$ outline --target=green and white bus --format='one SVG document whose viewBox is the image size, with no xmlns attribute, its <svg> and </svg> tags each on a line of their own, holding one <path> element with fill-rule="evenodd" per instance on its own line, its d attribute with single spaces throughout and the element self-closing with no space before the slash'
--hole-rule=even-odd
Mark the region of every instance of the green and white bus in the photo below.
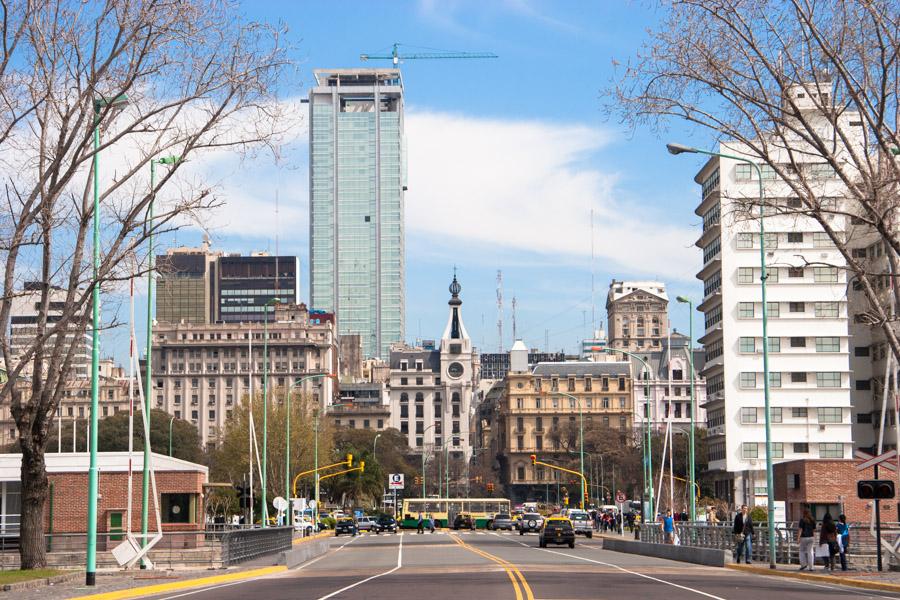
<svg viewBox="0 0 900 600">
<path fill-rule="evenodd" d="M 402 528 L 416 528 L 418 523 L 418 515 L 430 516 L 437 527 L 451 527 L 455 516 L 462 513 L 469 513 L 475 521 L 478 528 L 486 528 L 487 523 L 498 513 L 510 514 L 510 503 L 509 499 L 494 498 L 409 498 L 403 500 L 402 511 L 397 520 Z"/>
</svg>

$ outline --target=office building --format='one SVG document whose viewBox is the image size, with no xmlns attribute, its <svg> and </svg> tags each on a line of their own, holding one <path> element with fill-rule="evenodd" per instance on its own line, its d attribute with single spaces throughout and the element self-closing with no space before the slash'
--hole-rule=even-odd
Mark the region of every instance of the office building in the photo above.
<svg viewBox="0 0 900 600">
<path fill-rule="evenodd" d="M 852 458 L 851 411 L 847 278 L 844 259 L 818 223 L 797 210 L 803 203 L 769 165 L 761 166 L 766 203 L 771 207 L 765 218 L 765 254 L 767 265 L 767 299 L 772 461 Z M 728 158 L 711 157 L 694 178 L 701 187 L 701 199 L 695 213 L 702 218 L 703 231 L 696 244 L 702 250 L 703 266 L 697 275 L 704 285 L 704 299 L 697 308 L 704 313 L 705 333 L 701 339 L 706 353 L 702 374 L 707 382 L 706 414 L 708 426 L 709 468 L 714 477 L 716 497 L 747 504 L 765 504 L 767 492 L 765 470 L 766 463 L 759 222 L 758 217 L 759 178 L 751 165 Z M 789 173 L 801 168 L 818 196 L 838 205 L 846 190 L 829 165 L 815 162 L 810 154 L 784 151 L 779 159 Z M 810 110 L 815 109 L 807 89 L 799 85 L 789 89 L 796 102 Z M 750 151 L 738 143 L 722 142 L 719 152 L 754 159 Z M 838 235 L 847 230 L 847 218 L 836 212 L 831 226 Z M 854 119 L 852 111 L 842 111 L 840 119 Z M 824 117 L 823 128 L 830 130 Z"/>
<path fill-rule="evenodd" d="M 345 427 L 351 429 L 360 429 L 380 431 L 386 429 L 390 423 L 390 406 L 385 382 L 361 382 L 345 383 L 340 384 L 339 401 L 335 403 L 329 408 L 328 415 L 337 427 Z"/>
<path fill-rule="evenodd" d="M 163 323 L 181 323 L 206 324 L 214 322 L 217 318 L 216 270 L 217 260 L 223 253 L 211 251 L 207 237 L 199 248 L 181 247 L 168 249 L 165 254 L 156 256 L 157 275 L 155 283 L 156 321 Z"/>
<path fill-rule="evenodd" d="M 668 331 L 668 298 L 664 283 L 652 281 L 619 281 L 613 280 L 610 285 L 606 304 L 610 347 L 630 351 L 657 350 L 661 348 L 663 339 Z"/>
<path fill-rule="evenodd" d="M 480 378 L 483 381 L 491 381 L 504 379 L 510 367 L 510 352 L 502 353 L 484 353 L 480 354 L 480 367 L 481 365 Z M 540 352 L 536 349 L 531 349 L 527 354 L 527 362 L 529 366 L 533 366 L 541 362 L 562 362 L 566 360 L 565 352 Z M 520 340 L 516 340 L 513 348 L 518 349 L 525 348 L 524 343 Z"/>
<path fill-rule="evenodd" d="M 403 125 L 403 88 L 399 69 L 337 69 L 314 71 L 316 83 L 309 93 L 310 153 L 310 306 L 336 314 L 339 335 L 360 334 L 364 358 L 377 356 L 387 360 L 391 345 L 403 340 L 405 331 L 404 199 L 405 183 L 405 159 Z"/>
</svg>

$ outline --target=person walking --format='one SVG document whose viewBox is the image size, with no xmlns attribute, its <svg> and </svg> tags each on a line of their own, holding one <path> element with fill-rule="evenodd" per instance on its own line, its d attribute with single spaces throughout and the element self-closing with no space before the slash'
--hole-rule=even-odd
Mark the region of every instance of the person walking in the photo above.
<svg viewBox="0 0 900 600">
<path fill-rule="evenodd" d="M 751 564 L 752 544 L 754 525 L 747 505 L 742 505 L 741 510 L 735 517 L 733 525 L 733 532 L 735 544 L 734 559 L 736 563 L 740 563 L 742 552 L 744 555 L 746 564 Z"/>
<path fill-rule="evenodd" d="M 663 522 L 664 540 L 666 544 L 674 544 L 674 521 L 671 509 L 666 511 L 666 513 L 662 520 Z"/>
<path fill-rule="evenodd" d="M 423 534 L 424 532 L 424 522 L 422 512 L 418 513 L 417 528 L 417 534 Z"/>
<path fill-rule="evenodd" d="M 800 571 L 806 570 L 813 571 L 815 560 L 815 546 L 814 537 L 816 526 L 815 520 L 810 511 L 806 509 L 798 524 Z"/>
<path fill-rule="evenodd" d="M 836 526 L 840 548 L 840 559 L 842 571 L 847 571 L 847 555 L 850 538 L 849 527 L 847 520 L 846 515 L 840 514 Z"/>
<path fill-rule="evenodd" d="M 838 553 L 837 529 L 834 521 L 829 512 L 823 517 L 820 533 L 820 545 L 827 545 L 827 555 L 825 568 L 834 571 L 835 563 L 835 557 Z"/>
</svg>

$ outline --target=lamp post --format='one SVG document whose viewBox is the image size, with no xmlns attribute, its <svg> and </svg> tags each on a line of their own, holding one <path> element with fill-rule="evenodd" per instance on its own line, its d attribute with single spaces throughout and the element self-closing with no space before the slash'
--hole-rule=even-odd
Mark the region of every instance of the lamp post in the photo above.
<svg viewBox="0 0 900 600">
<path fill-rule="evenodd" d="M 177 156 L 171 155 L 150 160 L 150 201 L 148 209 L 148 218 L 150 225 L 148 235 L 148 256 L 149 266 L 147 274 L 148 293 L 147 304 L 146 333 L 146 355 L 144 397 L 145 404 L 144 411 L 149 424 L 151 405 L 150 391 L 151 387 L 152 342 L 154 288 L 154 237 L 153 233 L 154 207 L 156 192 L 156 165 L 175 165 L 181 158 Z M 149 520 L 150 460 L 150 439 L 145 439 L 144 444 L 142 481 L 141 542 L 142 547 L 146 546 Z M 146 568 L 146 561 L 141 560 L 141 569 Z M 171 456 L 171 435 L 170 438 L 170 449 L 169 456 Z"/>
<path fill-rule="evenodd" d="M 556 393 L 567 397 L 575 401 L 579 410 L 579 419 L 580 467 L 579 471 L 582 477 L 580 506 L 582 510 L 585 508 L 585 492 L 586 494 L 584 479 L 584 422 L 582 406 L 582 402 L 579 398 L 564 392 L 558 391 L 550 393 Z"/>
<path fill-rule="evenodd" d="M 425 455 L 425 434 L 436 425 L 432 424 L 424 429 L 422 433 L 422 495 L 423 501 L 426 497 L 426 485 L 425 462 L 426 462 Z"/>
<path fill-rule="evenodd" d="M 267 438 L 268 395 L 268 334 L 269 306 L 274 304 L 280 302 L 280 298 L 272 298 L 264 304 L 264 348 L 263 348 L 264 360 L 263 387 L 264 391 L 263 436 L 262 461 L 261 490 L 261 499 L 263 511 L 262 527 L 267 528 L 267 517 Z"/>
<path fill-rule="evenodd" d="M 765 202 L 764 189 L 761 169 L 759 164 L 744 157 L 703 150 L 679 144 L 671 143 L 666 146 L 671 154 L 693 153 L 729 159 L 749 165 L 756 171 L 758 181 L 759 203 L 760 277 L 762 328 L 765 423 L 766 469 L 767 491 L 768 532 L 770 541 L 775 540 L 774 511 L 774 493 L 771 432 L 769 368 L 767 326 L 768 317 L 766 291 L 767 276 L 766 265 L 765 231 L 764 224 Z M 770 569 L 776 569 L 776 549 L 774 543 L 769 543 L 769 549 Z"/>
<path fill-rule="evenodd" d="M 605 348 L 604 352 L 611 353 L 617 352 L 638 360 L 642 364 L 644 368 L 642 379 L 644 380 L 644 392 L 645 408 L 646 414 L 643 420 L 646 426 L 646 445 L 644 459 L 644 470 L 645 476 L 644 489 L 646 492 L 649 484 L 649 513 L 650 521 L 655 521 L 653 485 L 651 432 L 652 426 L 652 411 L 650 402 L 649 381 L 651 370 L 646 361 L 638 355 L 624 350 L 611 348 Z"/>
<path fill-rule="evenodd" d="M 696 411 L 695 400 L 695 379 L 693 355 L 693 302 L 688 298 L 684 296 L 677 296 L 676 300 L 680 303 L 688 304 L 689 310 L 689 344 L 688 348 L 690 383 L 690 437 L 689 460 L 689 476 L 691 488 L 690 501 L 690 518 L 692 522 L 696 521 L 696 499 L 693 493 L 693 487 L 696 483 L 695 472 L 695 415 Z"/>
<path fill-rule="evenodd" d="M 291 456 L 290 448 L 291 428 L 291 395 L 293 390 L 304 382 L 310 380 L 331 377 L 335 376 L 332 374 L 323 373 L 306 376 L 297 379 L 288 387 L 286 400 L 285 449 L 285 497 L 290 503 L 291 495 L 291 472 L 290 468 Z M 318 416 L 318 412 L 316 412 L 316 422 Z M 293 511 L 289 508 L 291 512 L 293 516 Z M 318 496 L 316 500 L 318 504 Z"/>
<path fill-rule="evenodd" d="M 374 463 L 376 460 L 376 456 L 377 442 L 380 437 L 383 434 L 379 433 L 377 433 L 373 441 L 373 450 L 372 457 Z"/>
<path fill-rule="evenodd" d="M 99 412 L 99 345 L 100 301 L 99 285 L 100 251 L 99 153 L 100 149 L 100 114 L 103 109 L 110 109 L 127 105 L 128 99 L 124 93 L 111 99 L 99 98 L 93 100 L 93 183 L 92 248 L 92 338 L 90 433 L 88 441 L 90 457 L 89 461 L 88 484 L 86 571 L 86 585 L 93 587 L 96 583 L 96 553 L 97 531 L 98 476 L 97 455 Z"/>
<path fill-rule="evenodd" d="M 173 423 L 176 417 L 172 416 L 169 423 L 169 435 L 168 454 L 171 458 L 173 453 L 172 450 L 172 443 Z"/>
</svg>

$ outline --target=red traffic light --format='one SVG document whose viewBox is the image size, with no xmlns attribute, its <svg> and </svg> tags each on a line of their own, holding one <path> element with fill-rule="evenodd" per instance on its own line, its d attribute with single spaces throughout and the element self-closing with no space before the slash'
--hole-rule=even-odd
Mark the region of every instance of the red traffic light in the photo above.
<svg viewBox="0 0 900 600">
<path fill-rule="evenodd" d="M 895 497 L 895 489 L 893 480 L 862 480 L 857 482 L 857 491 L 859 499 L 891 499 Z"/>
<path fill-rule="evenodd" d="M 530 457 L 532 464 L 535 464 L 537 458 L 536 455 L 532 454 Z"/>
</svg>

